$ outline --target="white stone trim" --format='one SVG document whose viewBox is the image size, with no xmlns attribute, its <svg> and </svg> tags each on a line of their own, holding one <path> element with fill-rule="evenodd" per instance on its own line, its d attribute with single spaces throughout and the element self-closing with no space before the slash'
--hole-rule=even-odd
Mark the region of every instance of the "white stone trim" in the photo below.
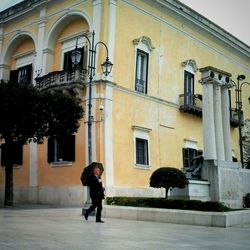
<svg viewBox="0 0 250 250">
<path fill-rule="evenodd" d="M 107 187 L 112 187 L 114 184 L 114 174 L 113 143 L 113 86 L 105 85 L 105 91 L 104 108 L 105 106 L 104 113 L 104 153 L 105 179 L 105 183 Z"/>
<path fill-rule="evenodd" d="M 114 59 L 115 47 L 116 29 L 116 20 L 117 4 L 117 0 L 109 0 L 109 16 L 108 35 L 108 44 L 109 56 L 109 60 L 114 64 L 115 64 Z M 108 77 L 108 80 L 112 81 L 113 77 L 112 71 L 111 73 Z"/>
<path fill-rule="evenodd" d="M 140 169 L 149 169 L 149 168 L 151 165 L 151 160 L 150 153 L 151 155 L 150 144 L 150 138 L 149 133 L 153 130 L 145 127 L 133 125 L 132 127 L 133 131 L 133 137 L 134 159 L 134 167 Z M 139 164 L 136 163 L 136 138 L 147 140 L 148 144 L 148 163 L 147 165 Z"/>
<path fill-rule="evenodd" d="M 198 71 L 198 67 L 195 60 L 194 59 L 190 59 L 188 60 L 187 60 L 181 63 L 182 67 L 184 67 L 186 71 L 190 72 L 190 73 L 194 74 Z"/>
<path fill-rule="evenodd" d="M 197 146 L 198 142 L 196 140 L 188 138 L 185 138 L 184 141 L 184 148 L 189 148 L 198 150 L 198 144 Z"/>
<path fill-rule="evenodd" d="M 137 46 L 140 46 L 140 44 L 144 44 L 147 48 L 148 53 L 149 52 L 152 52 L 155 47 L 154 47 L 150 38 L 146 36 L 143 36 L 139 38 L 133 40 L 133 44 Z"/>
<path fill-rule="evenodd" d="M 34 187 L 38 185 L 37 172 L 37 163 L 38 159 L 37 144 L 32 142 L 30 144 L 30 157 L 29 162 L 30 160 L 29 180 L 29 185 L 32 187 Z"/>
</svg>

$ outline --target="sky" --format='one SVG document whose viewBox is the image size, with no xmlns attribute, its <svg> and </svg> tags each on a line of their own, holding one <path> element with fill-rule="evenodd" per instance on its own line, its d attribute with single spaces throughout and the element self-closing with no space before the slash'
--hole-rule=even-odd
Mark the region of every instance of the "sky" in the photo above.
<svg viewBox="0 0 250 250">
<path fill-rule="evenodd" d="M 226 30 L 239 39 L 243 42 L 250 46 L 250 14 L 249 16 L 250 8 L 250 0 L 179 0 L 183 3 L 209 19 L 221 27 Z"/>
<path fill-rule="evenodd" d="M 250 46 L 250 18 L 249 14 L 250 10 L 250 0 L 179 0 L 201 14 L 217 24 L 245 43 Z M 23 0 L 0 0 L 0 11 L 1 11 Z"/>
</svg>

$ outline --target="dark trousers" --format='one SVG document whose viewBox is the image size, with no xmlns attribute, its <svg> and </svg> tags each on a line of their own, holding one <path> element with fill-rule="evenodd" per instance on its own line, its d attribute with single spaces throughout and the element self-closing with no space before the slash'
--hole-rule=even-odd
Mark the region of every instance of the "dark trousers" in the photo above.
<svg viewBox="0 0 250 250">
<path fill-rule="evenodd" d="M 91 198 L 92 202 L 92 205 L 87 209 L 86 214 L 88 215 L 93 211 L 94 211 L 95 208 L 97 208 L 96 217 L 96 221 L 100 221 L 101 219 L 102 203 L 102 199 L 99 199 Z"/>
</svg>

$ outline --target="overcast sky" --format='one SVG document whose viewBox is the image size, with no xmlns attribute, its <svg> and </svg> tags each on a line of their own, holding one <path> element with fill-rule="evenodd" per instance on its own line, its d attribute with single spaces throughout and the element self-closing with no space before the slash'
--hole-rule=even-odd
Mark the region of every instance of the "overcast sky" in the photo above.
<svg viewBox="0 0 250 250">
<path fill-rule="evenodd" d="M 217 24 L 223 28 L 242 41 L 249 45 L 250 45 L 250 0 L 179 0 L 182 2 Z"/>
<path fill-rule="evenodd" d="M 198 12 L 217 24 L 250 46 L 250 0 L 179 0 Z M 23 0 L 0 0 L 0 11 L 1 11 Z"/>
</svg>

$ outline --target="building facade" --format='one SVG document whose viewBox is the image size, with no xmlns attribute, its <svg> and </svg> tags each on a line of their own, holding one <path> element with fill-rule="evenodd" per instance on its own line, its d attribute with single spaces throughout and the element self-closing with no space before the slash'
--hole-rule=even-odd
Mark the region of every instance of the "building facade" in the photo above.
<svg viewBox="0 0 250 250">
<path fill-rule="evenodd" d="M 80 100 L 86 112 L 77 134 L 62 141 L 48 139 L 41 145 L 33 144 L 25 145 L 21 150 L 21 158 L 15 167 L 14 174 L 15 200 L 21 201 L 70 205 L 81 204 L 86 197 L 86 193 L 81 185 L 80 176 L 83 169 L 88 163 L 88 136 L 87 132 L 88 88 L 89 45 L 85 35 L 91 40 L 92 31 L 95 31 L 95 42 L 103 41 L 107 46 L 110 60 L 114 65 L 110 76 L 103 76 L 100 66 L 106 57 L 105 47 L 97 46 L 96 71 L 92 84 L 93 138 L 93 160 L 103 163 L 105 171 L 103 176 L 107 195 L 148 196 L 158 196 L 165 193 L 149 188 L 149 179 L 153 171 L 160 167 L 174 167 L 181 169 L 189 166 L 192 159 L 203 146 L 202 123 L 202 86 L 199 82 L 201 75 L 199 68 L 211 66 L 221 69 L 232 74 L 232 80 L 236 81 L 238 74 L 244 74 L 249 82 L 250 76 L 250 47 L 239 40 L 218 26 L 178 1 L 168 0 L 49 0 L 26 0 L 0 13 L 0 79 L 16 81 L 22 84 L 33 84 L 43 91 L 48 90 L 56 90 L 69 92 Z M 232 154 L 240 160 L 238 129 L 238 123 L 234 113 L 235 103 L 235 91 L 231 88 L 230 95 Z M 249 89 L 247 85 L 242 92 L 244 120 L 250 119 L 250 111 L 248 101 Z M 72 68 L 71 53 L 75 50 L 76 45 L 82 57 L 77 71 Z M 0 178 L 1 200 L 4 193 L 4 168 L 0 168 Z"/>
</svg>

